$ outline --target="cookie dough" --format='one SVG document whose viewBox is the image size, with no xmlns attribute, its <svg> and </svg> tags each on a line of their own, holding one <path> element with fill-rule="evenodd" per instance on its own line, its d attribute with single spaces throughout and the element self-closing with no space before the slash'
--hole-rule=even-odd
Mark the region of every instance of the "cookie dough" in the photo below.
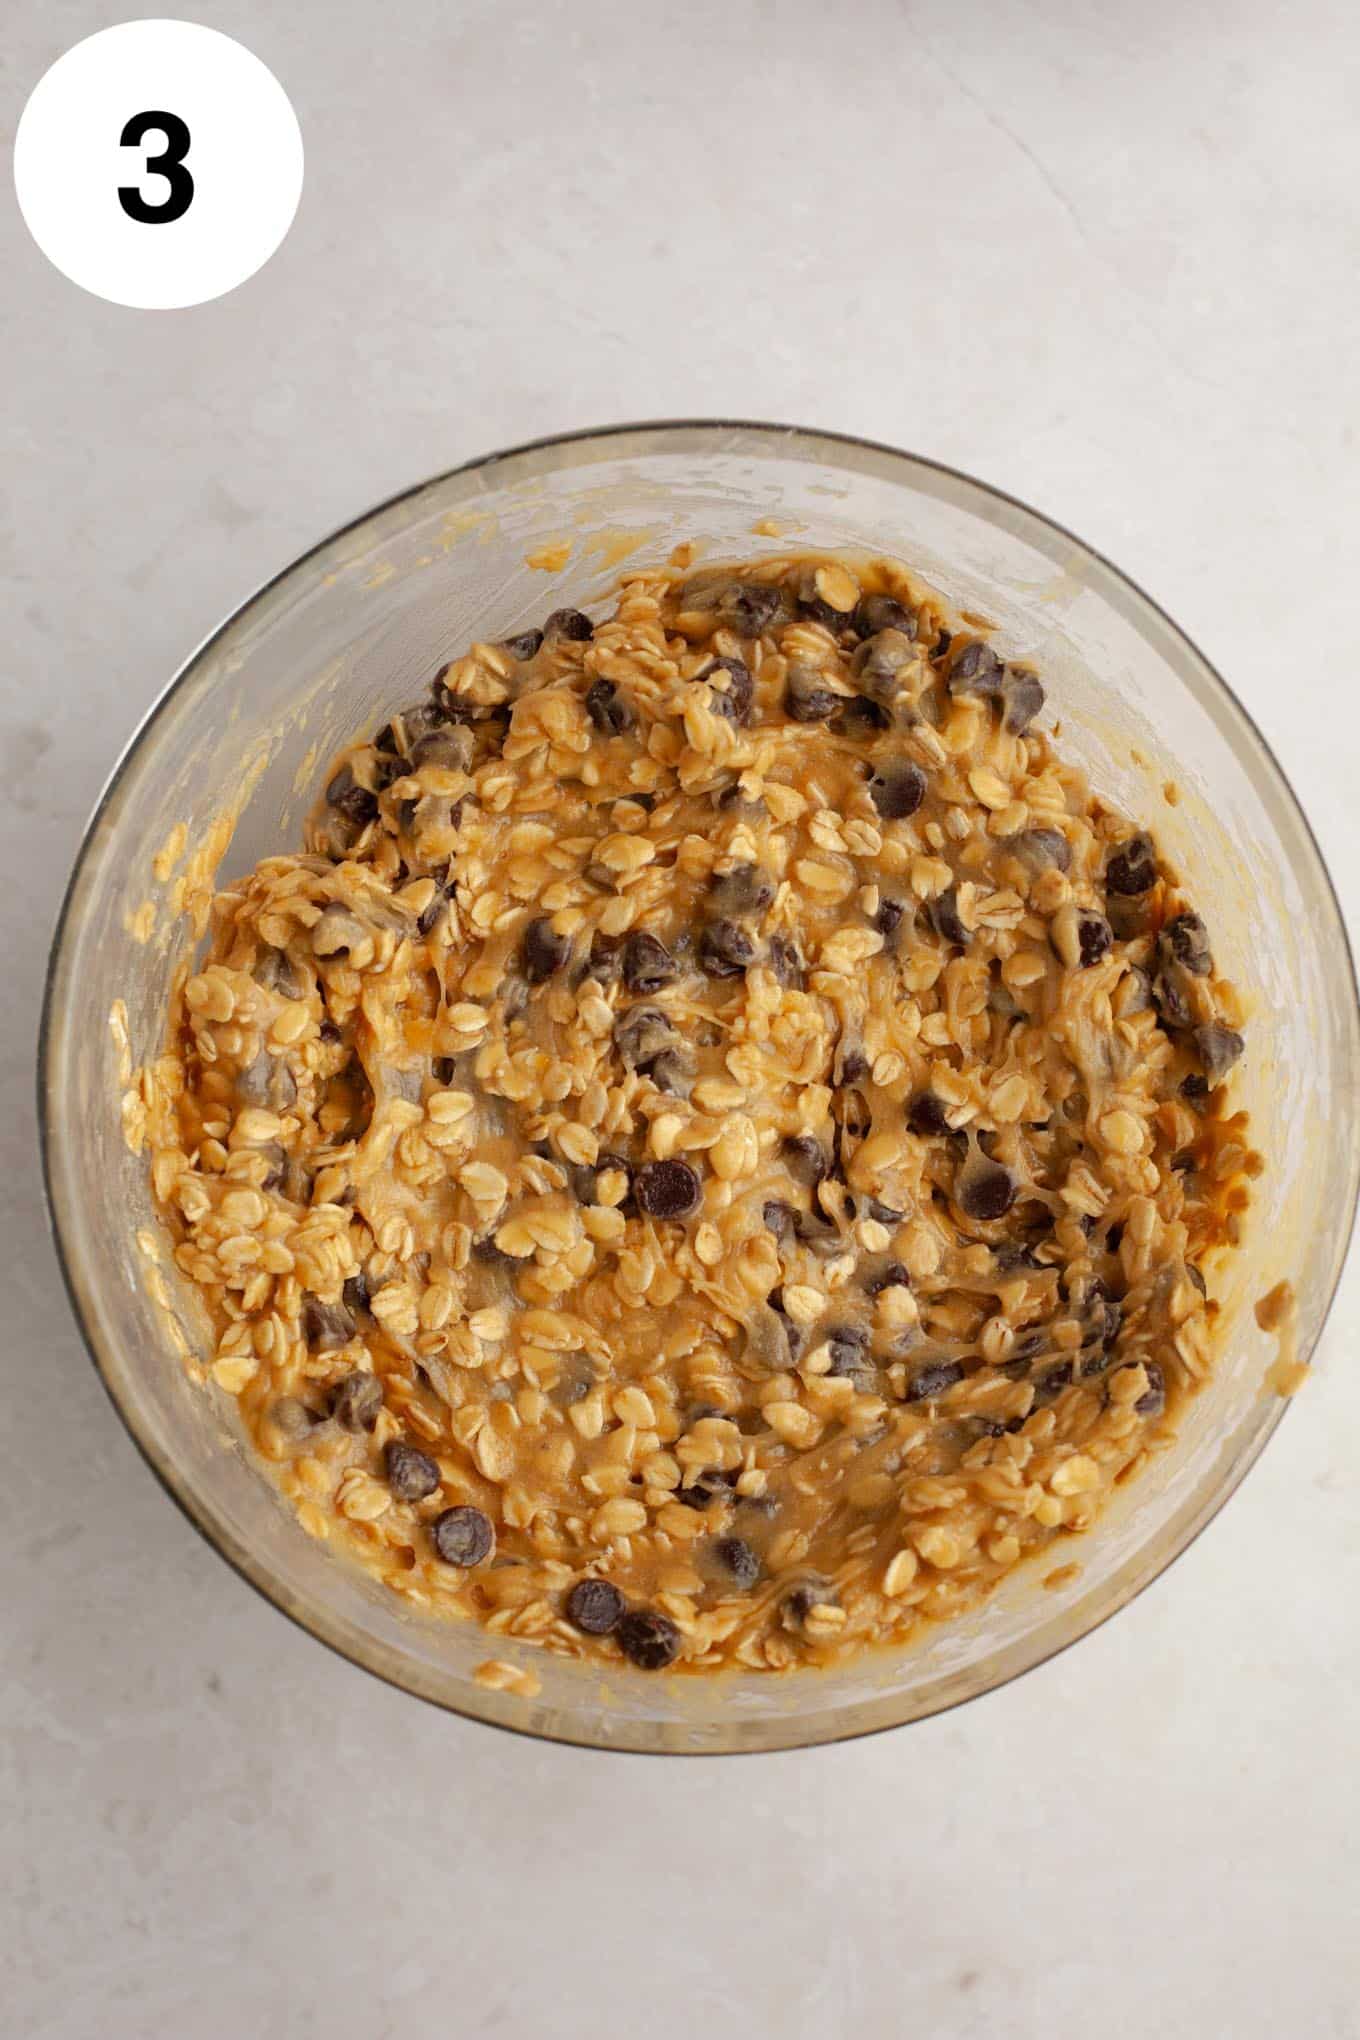
<svg viewBox="0 0 1360 2040">
<path fill-rule="evenodd" d="M 1256 1158 L 1229 1092 L 1243 1041 L 1239 995 L 1215 971 L 1208 932 L 1151 835 L 1107 808 L 1048 735 L 1042 680 L 895 562 L 809 557 L 698 569 L 683 555 L 670 568 L 625 574 L 607 619 L 565 609 L 508 642 L 473 644 L 415 701 L 333 764 L 303 850 L 270 857 L 215 900 L 206 957 L 177 991 L 149 1112 L 154 1190 L 217 1340 L 211 1370 L 309 1532 L 358 1559 L 409 1601 L 557 1651 L 661 1671 L 824 1664 L 964 1610 L 1015 1566 L 1092 1525 L 1109 1490 L 1172 1440 L 1177 1411 L 1214 1362 L 1213 1259 L 1234 1246 Z"/>
</svg>

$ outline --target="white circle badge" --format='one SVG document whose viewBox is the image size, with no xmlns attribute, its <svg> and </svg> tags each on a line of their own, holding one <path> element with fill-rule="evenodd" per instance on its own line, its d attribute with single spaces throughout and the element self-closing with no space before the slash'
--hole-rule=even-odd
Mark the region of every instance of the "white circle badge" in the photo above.
<svg viewBox="0 0 1360 2040">
<path fill-rule="evenodd" d="M 34 240 L 53 265 L 80 287 L 111 302 L 144 309 L 179 308 L 221 297 L 255 273 L 280 245 L 294 217 L 303 184 L 303 143 L 292 104 L 273 73 L 240 43 L 215 30 L 179 20 L 151 19 L 125 23 L 92 35 L 57 60 L 34 88 L 21 116 L 14 146 L 15 185 L 21 211 Z"/>
</svg>

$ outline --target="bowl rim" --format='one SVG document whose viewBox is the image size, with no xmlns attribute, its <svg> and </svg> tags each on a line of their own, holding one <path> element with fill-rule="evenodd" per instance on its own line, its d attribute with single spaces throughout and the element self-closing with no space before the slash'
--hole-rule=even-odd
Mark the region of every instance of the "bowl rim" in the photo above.
<svg viewBox="0 0 1360 2040">
<path fill-rule="evenodd" d="M 36 1070 L 37 1110 L 44 1204 L 66 1296 L 88 1356 L 130 1439 L 166 1494 L 212 1550 L 271 1607 L 344 1661 L 443 1712 L 534 1741 L 625 1755 L 692 1757 L 773 1755 L 890 1734 L 990 1695 L 1055 1659 L 1104 1625 L 1169 1571 L 1215 1519 L 1258 1460 L 1286 1413 L 1289 1400 L 1281 1398 L 1220 1487 L 1183 1524 L 1171 1549 L 1147 1575 L 1128 1582 L 1095 1618 L 972 1693 L 943 1699 L 904 1720 L 852 1727 L 824 1735 L 789 1734 L 760 1745 L 659 1749 L 505 1719 L 425 1689 L 398 1665 L 379 1661 L 329 1623 L 325 1609 L 298 1605 L 242 1545 L 225 1535 L 174 1463 L 160 1454 L 117 1392 L 81 1298 L 65 1235 L 56 1184 L 57 1111 L 50 1092 L 54 1035 L 66 978 L 66 951 L 73 915 L 108 810 L 158 723 L 215 647 L 266 597 L 336 545 L 398 508 L 461 478 L 538 454 L 641 437 L 654 441 L 727 431 L 797 444 L 815 458 L 816 446 L 872 453 L 948 480 L 1013 513 L 1096 564 L 1143 611 L 1167 629 L 1249 736 L 1310 851 L 1331 909 L 1350 994 L 1348 1016 L 1353 1042 L 1360 1039 L 1360 980 L 1336 885 L 1311 822 L 1263 731 L 1233 689 L 1186 631 L 1135 579 L 1064 524 L 1017 496 L 949 463 L 880 440 L 824 428 L 729 417 L 693 417 L 621 422 L 537 437 L 479 455 L 395 491 L 326 533 L 249 591 L 191 650 L 137 722 L 111 768 L 84 828 L 57 915 L 44 978 Z M 1307 1358 L 1309 1363 L 1324 1334 L 1342 1281 L 1360 1210 L 1360 1160 L 1356 1157 L 1331 1284 Z"/>
</svg>

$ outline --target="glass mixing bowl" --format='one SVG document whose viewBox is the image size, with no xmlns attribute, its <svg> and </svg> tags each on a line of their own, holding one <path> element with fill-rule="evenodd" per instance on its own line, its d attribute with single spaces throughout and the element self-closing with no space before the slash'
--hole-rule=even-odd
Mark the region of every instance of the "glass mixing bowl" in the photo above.
<svg viewBox="0 0 1360 2040">
<path fill-rule="evenodd" d="M 1256 1326 L 1250 1304 L 1286 1276 L 1297 1289 L 1299 1353 L 1312 1354 L 1343 1265 L 1360 1172 L 1360 1036 L 1354 975 L 1339 909 L 1306 819 L 1258 731 L 1202 655 L 1143 593 L 1065 530 L 977 481 L 885 447 L 803 430 L 735 423 L 677 423 L 554 439 L 481 460 L 402 495 L 325 541 L 247 601 L 190 659 L 135 735 L 98 805 L 76 864 L 55 940 L 43 1023 L 40 1086 L 48 1192 L 65 1278 L 91 1354 L 133 1439 L 182 1510 L 238 1572 L 315 1637 L 397 1686 L 460 1713 L 542 1737 L 613 1749 L 693 1753 L 767 1750 L 833 1741 L 908 1722 L 1000 1685 L 1088 1632 L 1158 1575 L 1223 1504 L 1267 1442 L 1285 1405 L 1262 1386 L 1275 1347 Z M 232 1402 L 188 1383 L 174 1344 L 201 1340 L 203 1325 L 168 1256 L 153 1277 L 136 1235 L 159 1235 L 144 1163 L 121 1135 L 119 1057 L 109 1010 L 124 1000 L 135 1063 L 159 1050 L 170 970 L 192 935 L 169 911 L 151 859 L 178 822 L 198 842 L 236 788 L 248 787 L 220 872 L 226 880 L 298 839 L 302 816 L 331 750 L 423 689 L 435 668 L 471 639 L 508 636 L 559 605 L 597 602 L 623 562 L 657 562 L 686 538 L 725 556 L 770 554 L 795 545 L 898 554 L 960 605 L 994 619 L 1002 647 L 1038 660 L 1068 748 L 1128 815 L 1149 820 L 1209 916 L 1220 966 L 1255 998 L 1241 1085 L 1267 1165 L 1225 1293 L 1223 1360 L 1170 1451 L 1122 1491 L 1095 1530 L 1060 1547 L 1077 1570 L 1053 1590 L 1022 1569 L 974 1614 L 900 1653 L 870 1653 L 845 1670 L 707 1679 L 610 1672 L 418 1616 L 304 1534 L 240 1441 Z M 490 1655 L 530 1664 L 543 1683 L 534 1699 L 477 1685 L 473 1669 Z"/>
</svg>

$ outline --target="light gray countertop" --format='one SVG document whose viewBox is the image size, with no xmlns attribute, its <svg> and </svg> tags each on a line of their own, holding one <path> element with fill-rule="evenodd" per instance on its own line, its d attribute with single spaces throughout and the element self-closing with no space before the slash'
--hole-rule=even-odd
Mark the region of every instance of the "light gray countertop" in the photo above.
<svg viewBox="0 0 1360 2040">
<path fill-rule="evenodd" d="M 177 663 L 223 612 L 319 534 L 412 479 L 499 444 L 624 417 L 771 416 L 885 438 L 968 469 L 1046 509 L 1121 563 L 1191 632 L 1248 703 L 1303 798 L 1351 911 L 1360 899 L 1355 599 L 1360 29 L 1340 0 L 1103 8 L 1092 0 L 643 5 L 225 0 L 193 14 L 247 41 L 290 90 L 307 141 L 307 187 L 290 237 L 262 273 L 223 301 L 180 313 L 132 313 L 84 296 L 44 263 L 7 196 L 0 205 L 5 479 L 3 1158 L 6 1478 L 0 1491 L 0 2029 L 7 2039 L 372 2040 L 405 2035 L 896 2040 L 1360 2036 L 1358 1714 L 1360 1290 L 1353 1265 L 1314 1381 L 1238 1497 L 1163 1582 L 1081 1646 L 986 1701 L 904 1732 L 803 1756 L 677 1764 L 541 1748 L 435 1714 L 328 1655 L 238 1582 L 159 1493 L 105 1401 L 61 1297 L 36 1185 L 31 1068 L 44 949 L 85 816 L 121 744 Z M 8 125 L 46 64 L 115 13 L 71 0 L 15 0 L 0 77 Z"/>
</svg>

